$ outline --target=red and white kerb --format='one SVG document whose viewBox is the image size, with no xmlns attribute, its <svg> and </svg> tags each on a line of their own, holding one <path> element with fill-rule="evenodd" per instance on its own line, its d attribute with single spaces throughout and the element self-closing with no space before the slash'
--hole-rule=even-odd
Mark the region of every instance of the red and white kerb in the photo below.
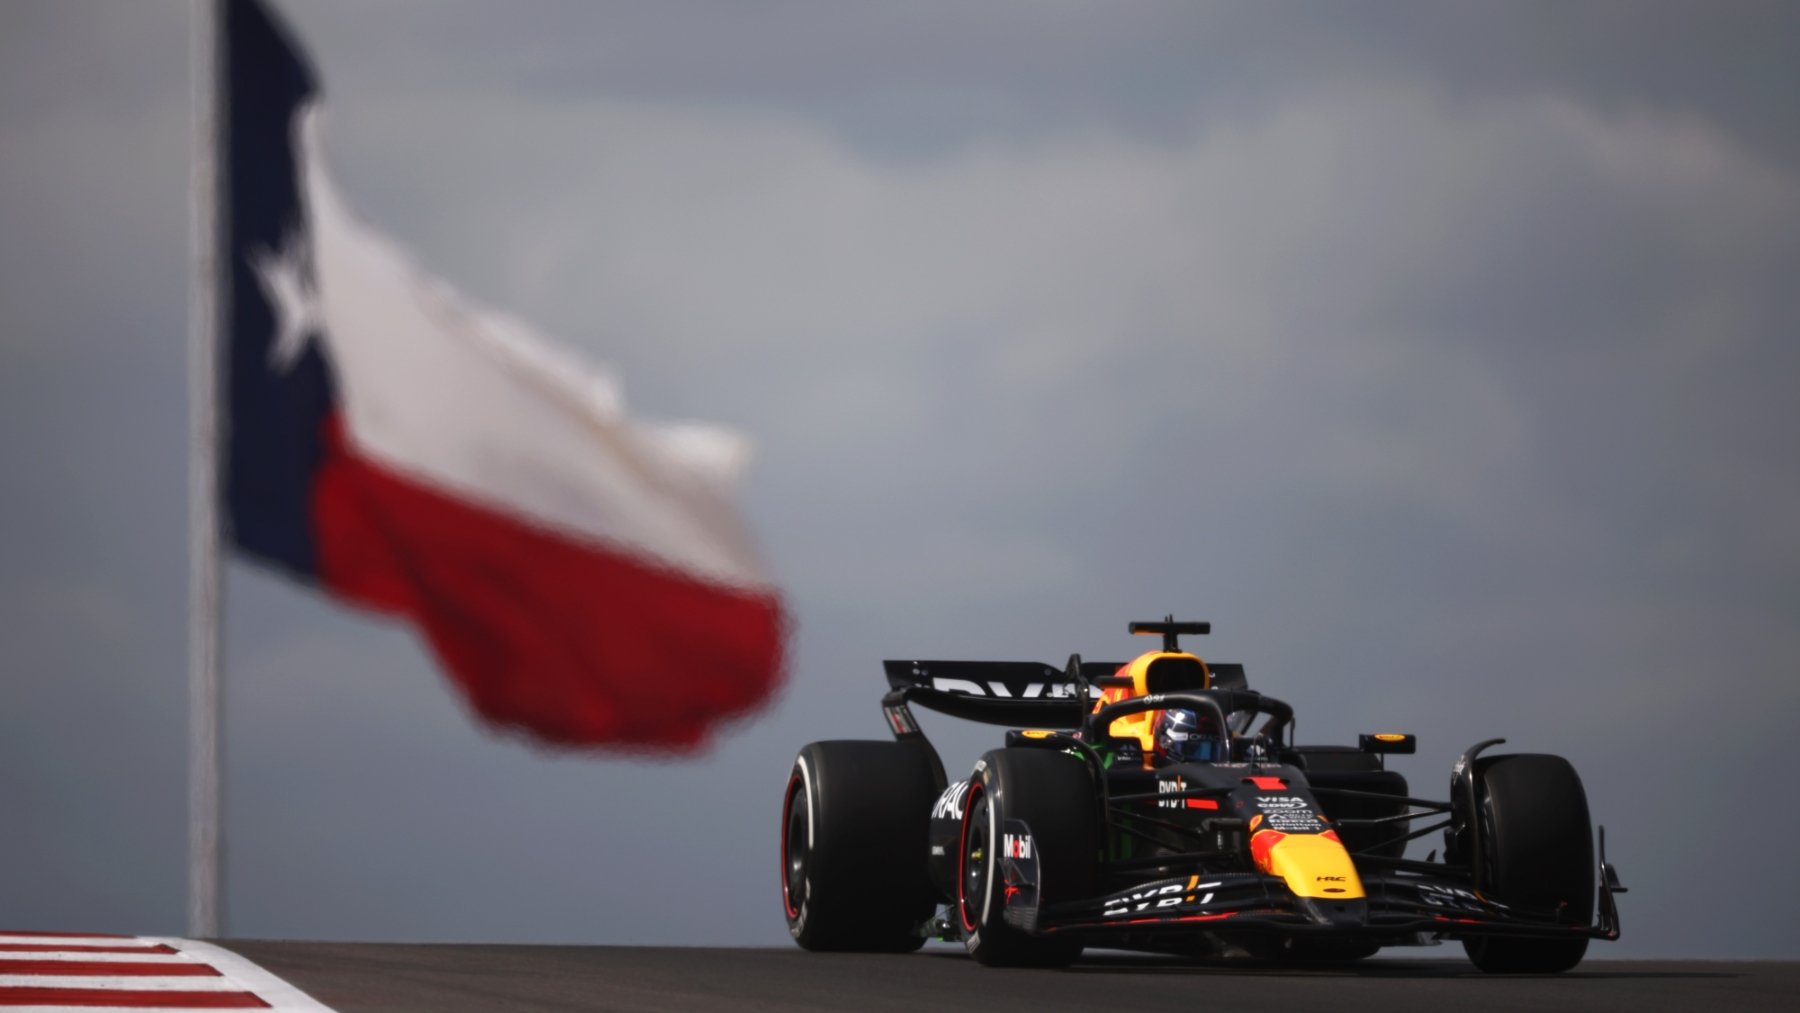
<svg viewBox="0 0 1800 1013">
<path fill-rule="evenodd" d="M 158 1011 L 241 1009 L 272 1010 L 278 1013 L 331 1013 L 330 1009 L 254 963 L 214 945 L 186 939 L 23 932 L 0 933 L 0 1010 L 15 1011 Z"/>
</svg>

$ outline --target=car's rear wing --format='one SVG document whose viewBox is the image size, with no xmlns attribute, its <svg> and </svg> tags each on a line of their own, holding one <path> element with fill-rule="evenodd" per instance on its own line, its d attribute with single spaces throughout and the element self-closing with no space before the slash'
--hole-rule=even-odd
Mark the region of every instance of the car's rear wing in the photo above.
<svg viewBox="0 0 1800 1013">
<path fill-rule="evenodd" d="M 943 764 L 917 723 L 908 704 L 914 703 L 953 717 L 1011 727 L 1077 730 L 1103 690 L 1122 681 L 1117 675 L 1121 662 L 1084 662 L 1075 654 L 1063 669 L 1037 662 L 888 660 L 883 663 L 891 690 L 882 699 L 883 714 L 897 740 L 923 750 L 940 791 L 948 784 Z M 1215 689 L 1246 689 L 1243 665 L 1233 663 L 1209 664 Z"/>
<path fill-rule="evenodd" d="M 883 662 L 891 692 L 883 699 L 884 709 L 910 702 L 953 717 L 999 725 L 1067 729 L 1078 728 L 1093 702 L 1112 681 L 1123 662 L 1085 662 L 1074 656 L 1064 669 L 1038 662 L 977 661 L 887 660 Z M 1234 663 L 1209 663 L 1215 689 L 1242 689 L 1247 685 L 1242 664 Z"/>
</svg>

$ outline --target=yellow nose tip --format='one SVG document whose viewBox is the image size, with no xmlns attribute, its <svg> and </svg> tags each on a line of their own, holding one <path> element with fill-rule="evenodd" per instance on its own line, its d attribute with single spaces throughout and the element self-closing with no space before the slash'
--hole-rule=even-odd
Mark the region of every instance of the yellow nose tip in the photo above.
<svg viewBox="0 0 1800 1013">
<path fill-rule="evenodd" d="M 1296 896 L 1342 900 L 1365 897 L 1365 891 L 1353 863 L 1344 847 L 1335 837 L 1316 834 L 1284 835 L 1267 848 L 1264 869 L 1269 874 L 1281 877 Z"/>
</svg>

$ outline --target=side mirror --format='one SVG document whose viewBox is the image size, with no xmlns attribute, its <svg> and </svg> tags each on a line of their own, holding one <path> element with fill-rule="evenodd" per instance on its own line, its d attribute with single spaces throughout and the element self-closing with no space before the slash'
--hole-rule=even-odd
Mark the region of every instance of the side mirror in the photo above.
<svg viewBox="0 0 1800 1013">
<path fill-rule="evenodd" d="M 1416 754 L 1416 738 L 1413 734 L 1378 733 L 1359 735 L 1359 747 L 1362 752 L 1375 754 Z"/>
</svg>

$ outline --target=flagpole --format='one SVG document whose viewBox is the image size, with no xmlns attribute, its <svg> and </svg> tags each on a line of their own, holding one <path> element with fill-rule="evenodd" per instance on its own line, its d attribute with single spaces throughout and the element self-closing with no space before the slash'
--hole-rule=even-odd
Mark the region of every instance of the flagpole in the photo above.
<svg viewBox="0 0 1800 1013">
<path fill-rule="evenodd" d="M 221 99 L 218 84 L 223 0 L 192 0 L 192 144 L 190 240 L 193 260 L 189 333 L 190 515 L 189 689 L 190 693 L 188 936 L 203 938 L 220 936 L 221 795 L 220 562 L 218 511 L 218 385 L 216 330 L 222 318 L 219 247 L 219 175 Z"/>
</svg>

